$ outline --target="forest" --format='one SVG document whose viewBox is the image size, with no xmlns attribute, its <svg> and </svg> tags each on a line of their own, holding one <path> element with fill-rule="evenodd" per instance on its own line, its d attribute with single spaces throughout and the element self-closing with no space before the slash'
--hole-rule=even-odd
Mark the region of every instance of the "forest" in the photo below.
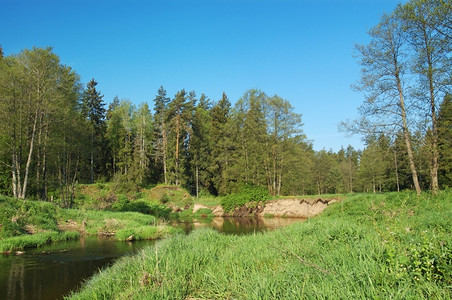
<svg viewBox="0 0 452 300">
<path fill-rule="evenodd" d="M 345 147 L 336 152 L 329 150 L 314 151 L 311 141 L 303 132 L 302 116 L 296 112 L 289 100 L 254 89 L 246 90 L 242 97 L 231 101 L 225 92 L 221 99 L 211 99 L 206 95 L 183 89 L 169 96 L 163 86 L 149 93 L 150 102 L 137 105 L 123 98 L 105 99 L 94 78 L 84 85 L 75 70 L 63 63 L 51 47 L 25 49 L 18 53 L 7 55 L 0 49 L 0 193 L 23 199 L 59 200 L 63 206 L 71 206 L 76 184 L 113 181 L 142 186 L 161 184 L 182 186 L 195 195 L 224 195 L 232 193 L 245 184 L 266 187 L 271 195 L 286 195 L 398 191 L 407 189 L 436 191 L 452 186 L 452 99 L 450 92 L 451 80 L 451 4 L 447 1 L 412 1 L 398 7 L 391 13 L 382 17 L 380 23 L 369 31 L 370 42 L 366 45 L 356 45 L 357 61 L 361 68 L 361 80 L 354 86 L 364 97 L 362 106 L 358 108 L 360 119 L 346 120 L 337 127 L 345 133 L 360 134 L 365 142 L 365 149 Z"/>
</svg>

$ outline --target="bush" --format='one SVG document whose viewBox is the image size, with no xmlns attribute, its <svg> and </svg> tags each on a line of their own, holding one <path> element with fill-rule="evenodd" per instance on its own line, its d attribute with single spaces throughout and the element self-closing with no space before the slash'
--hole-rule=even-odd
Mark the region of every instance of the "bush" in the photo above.
<svg viewBox="0 0 452 300">
<path fill-rule="evenodd" d="M 148 203 L 142 200 L 136 201 L 132 201 L 128 200 L 125 196 L 120 196 L 118 201 L 112 205 L 112 209 L 116 211 L 120 211 L 124 212 L 127 211 L 134 212 L 138 212 L 144 214 L 149 214 L 155 216 L 159 218 L 163 218 L 167 219 L 171 211 L 172 210 L 164 205 Z"/>
<path fill-rule="evenodd" d="M 265 187 L 246 184 L 241 186 L 240 185 L 238 192 L 224 196 L 221 201 L 221 205 L 225 211 L 230 211 L 236 208 L 236 207 L 240 207 L 250 202 L 264 202 L 270 198 L 268 190 Z"/>
</svg>

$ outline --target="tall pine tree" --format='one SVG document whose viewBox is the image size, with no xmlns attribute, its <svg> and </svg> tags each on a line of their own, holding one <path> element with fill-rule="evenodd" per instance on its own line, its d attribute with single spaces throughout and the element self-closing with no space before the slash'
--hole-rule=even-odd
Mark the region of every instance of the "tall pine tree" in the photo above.
<svg viewBox="0 0 452 300">
<path fill-rule="evenodd" d="M 94 183 L 95 171 L 104 171 L 105 164 L 105 157 L 103 157 L 101 149 L 103 145 L 106 127 L 105 126 L 105 117 L 106 111 L 104 107 L 103 96 L 96 88 L 98 83 L 93 78 L 87 85 L 84 91 L 81 99 L 82 103 L 82 114 L 86 119 L 88 128 L 90 132 L 90 156 L 89 160 L 90 176 L 90 183 Z"/>
</svg>

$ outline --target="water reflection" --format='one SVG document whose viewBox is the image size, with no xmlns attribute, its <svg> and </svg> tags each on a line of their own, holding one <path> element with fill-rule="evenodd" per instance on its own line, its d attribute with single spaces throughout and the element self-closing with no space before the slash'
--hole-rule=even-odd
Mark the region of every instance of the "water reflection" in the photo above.
<svg viewBox="0 0 452 300">
<path fill-rule="evenodd" d="M 144 246 L 152 243 L 148 241 L 132 243 L 117 242 L 107 238 L 88 238 L 48 247 L 42 248 L 38 250 L 28 251 L 22 256 L 7 255 L 0 257 L 0 299 L 59 299 L 68 294 L 72 290 L 79 287 L 83 281 L 100 269 L 111 264 L 118 258 L 128 253 L 133 253 Z"/>
<path fill-rule="evenodd" d="M 0 299 L 59 299 L 81 286 L 82 282 L 90 277 L 100 269 L 112 264 L 116 259 L 129 253 L 135 253 L 140 249 L 148 245 L 152 245 L 153 241 L 136 241 L 132 243 L 118 242 L 108 238 L 94 237 L 57 244 L 33 250 L 27 250 L 23 256 L 5 255 L 0 255 Z M 200 227 L 209 227 L 226 234 L 249 234 L 269 230 L 305 220 L 297 218 L 221 218 L 217 217 L 212 219 L 204 219 L 187 222 L 178 222 L 173 225 L 182 227 L 187 232 Z"/>
<path fill-rule="evenodd" d="M 286 226 L 297 222 L 301 222 L 305 220 L 304 218 L 272 218 L 250 217 L 216 217 L 212 218 L 196 219 L 188 221 L 181 221 L 175 222 L 171 225 L 182 227 L 187 233 L 197 228 L 208 227 L 212 228 L 222 233 L 239 235 L 265 231 L 269 230 L 273 230 L 279 227 Z"/>
</svg>

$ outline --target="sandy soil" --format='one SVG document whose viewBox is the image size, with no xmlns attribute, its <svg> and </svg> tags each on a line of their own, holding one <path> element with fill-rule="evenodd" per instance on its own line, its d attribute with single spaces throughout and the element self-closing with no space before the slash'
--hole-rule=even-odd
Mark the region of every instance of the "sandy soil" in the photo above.
<svg viewBox="0 0 452 300">
<path fill-rule="evenodd" d="M 260 216 L 288 217 L 307 218 L 314 216 L 322 212 L 329 205 L 338 201 L 335 199 L 322 199 L 317 199 L 312 200 L 300 199 L 279 199 L 266 202 L 264 205 L 259 205 L 253 208 L 244 207 L 237 209 L 233 212 L 228 214 L 224 212 L 220 204 L 212 209 L 214 215 L 219 217 L 224 216 L 248 216 L 252 214 Z M 205 206 L 199 205 L 195 205 L 194 210 L 195 211 L 201 208 L 206 208 Z"/>
</svg>

